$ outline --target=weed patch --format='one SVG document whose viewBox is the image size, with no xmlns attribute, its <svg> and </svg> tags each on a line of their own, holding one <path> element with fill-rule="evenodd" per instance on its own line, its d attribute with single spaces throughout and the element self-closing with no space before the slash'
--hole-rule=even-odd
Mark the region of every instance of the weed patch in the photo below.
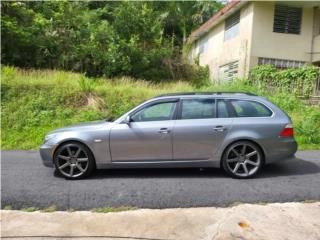
<svg viewBox="0 0 320 240">
<path fill-rule="evenodd" d="M 116 208 L 110 207 L 96 208 L 92 209 L 92 212 L 101 213 L 103 213 L 118 212 L 134 210 L 138 209 L 136 207 L 126 206 L 123 206 L 119 207 L 114 207 Z"/>
<path fill-rule="evenodd" d="M 22 208 L 21 211 L 28 212 L 33 212 L 41 210 L 40 209 L 36 207 L 29 207 L 25 208 Z"/>
</svg>

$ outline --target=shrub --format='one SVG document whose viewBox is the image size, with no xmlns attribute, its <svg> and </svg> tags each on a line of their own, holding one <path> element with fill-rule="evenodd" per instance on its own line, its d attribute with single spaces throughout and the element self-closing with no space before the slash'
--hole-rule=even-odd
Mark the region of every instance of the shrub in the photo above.
<svg viewBox="0 0 320 240">
<path fill-rule="evenodd" d="M 270 65 L 258 65 L 251 70 L 249 80 L 250 83 L 255 85 L 259 88 L 276 88 L 282 91 L 293 93 L 297 96 L 309 97 L 312 93 L 315 86 L 316 81 L 320 76 L 320 68 L 313 66 L 306 66 L 299 68 L 290 68 L 282 70 L 277 70 L 274 66 Z"/>
<path fill-rule="evenodd" d="M 208 86 L 210 85 L 211 81 L 210 82 L 209 70 L 208 66 L 203 67 L 196 64 L 191 64 L 186 62 L 186 60 L 180 64 L 175 68 L 177 68 L 176 72 L 177 76 L 177 79 L 181 79 L 181 80 L 190 82 L 193 86 L 194 87 L 198 88 Z"/>
<path fill-rule="evenodd" d="M 306 113 L 302 120 L 298 122 L 296 126 L 296 130 L 297 134 L 299 137 L 299 141 L 303 144 L 320 144 L 320 111 L 310 110 L 309 110 L 307 115 Z"/>
<path fill-rule="evenodd" d="M 209 75 L 209 69 L 207 66 L 205 67 L 191 65 L 190 67 L 188 68 L 192 70 L 189 75 L 188 78 L 191 79 L 191 83 L 197 88 L 204 86 L 208 86 L 211 83 Z"/>
</svg>

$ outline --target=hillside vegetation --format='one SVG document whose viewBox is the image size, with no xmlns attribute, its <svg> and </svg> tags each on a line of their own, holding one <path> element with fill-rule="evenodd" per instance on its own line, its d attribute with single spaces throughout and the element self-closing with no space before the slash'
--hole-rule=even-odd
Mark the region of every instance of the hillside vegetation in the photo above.
<svg viewBox="0 0 320 240">
<path fill-rule="evenodd" d="M 267 97 L 287 112 L 292 118 L 296 132 L 296 137 L 300 149 L 320 149 L 320 111 L 318 107 L 307 106 L 294 96 L 284 92 L 278 92 L 270 94 L 264 90 L 260 90 L 253 87 L 246 81 L 240 80 L 231 85 L 214 86 L 208 85 L 201 87 L 196 87 L 190 83 L 181 81 L 163 82 L 158 84 L 127 78 L 121 78 L 112 80 L 103 78 L 95 79 L 87 78 L 80 74 L 69 72 L 49 70 L 25 70 L 4 66 L 1 71 L 2 84 L 1 93 L 2 100 L 1 105 L 2 122 L 1 127 L 2 149 L 35 149 L 39 147 L 43 140 L 44 135 L 49 131 L 59 127 L 82 122 L 107 118 L 116 118 L 143 101 L 153 96 L 170 92 L 193 91 L 249 91 Z"/>
<path fill-rule="evenodd" d="M 154 1 L 17 1 L 1 1 L 1 38 L 2 64 L 28 68 L 60 69 L 85 73 L 90 76 L 103 76 L 112 77 L 127 76 L 160 81 L 164 79 L 177 79 L 181 76 L 189 77 L 185 70 L 187 63 L 181 56 L 183 47 L 187 37 L 195 29 L 207 20 L 224 5 L 221 1 L 168 1 L 164 2 Z"/>
</svg>

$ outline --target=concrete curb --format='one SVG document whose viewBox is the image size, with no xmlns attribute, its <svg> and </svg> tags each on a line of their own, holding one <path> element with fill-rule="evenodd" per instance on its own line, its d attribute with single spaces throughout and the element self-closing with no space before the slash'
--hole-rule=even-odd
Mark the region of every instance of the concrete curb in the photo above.
<svg viewBox="0 0 320 240">
<path fill-rule="evenodd" d="M 320 239 L 320 202 L 314 203 L 277 203 L 264 205 L 244 204 L 228 208 L 202 208 L 168 209 L 159 210 L 145 209 L 113 213 L 94 213 L 86 211 L 71 212 L 56 212 L 50 213 L 36 212 L 30 213 L 19 211 L 1 210 L 1 216 L 2 227 L 1 234 L 3 239 L 75 239 L 138 239 L 149 240 L 172 239 L 195 240 L 202 239 L 206 240 L 257 239 L 268 239 L 277 240 L 283 239 L 298 240 L 305 239 L 312 240 Z"/>
</svg>

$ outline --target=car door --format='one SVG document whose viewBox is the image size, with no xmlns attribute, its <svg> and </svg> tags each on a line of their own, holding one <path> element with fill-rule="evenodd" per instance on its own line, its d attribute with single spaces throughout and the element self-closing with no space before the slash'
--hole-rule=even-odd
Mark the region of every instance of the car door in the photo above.
<svg viewBox="0 0 320 240">
<path fill-rule="evenodd" d="M 219 102 L 219 113 L 222 118 L 217 118 L 218 112 L 216 105 L 216 99 L 212 98 L 211 99 L 205 98 L 186 98 L 180 100 L 178 117 L 174 126 L 173 139 L 173 160 L 206 160 L 212 158 L 213 154 L 217 151 L 226 136 L 227 133 L 231 126 L 232 119 L 228 117 L 228 109 L 224 102 L 224 101 Z"/>
<path fill-rule="evenodd" d="M 113 162 L 125 161 L 155 161 L 172 160 L 172 132 L 176 114 L 177 99 L 173 99 L 169 100 L 163 100 L 150 103 L 145 105 L 141 108 L 130 114 L 130 120 L 129 124 L 123 123 L 116 125 L 111 129 L 110 138 L 111 157 Z"/>
</svg>

